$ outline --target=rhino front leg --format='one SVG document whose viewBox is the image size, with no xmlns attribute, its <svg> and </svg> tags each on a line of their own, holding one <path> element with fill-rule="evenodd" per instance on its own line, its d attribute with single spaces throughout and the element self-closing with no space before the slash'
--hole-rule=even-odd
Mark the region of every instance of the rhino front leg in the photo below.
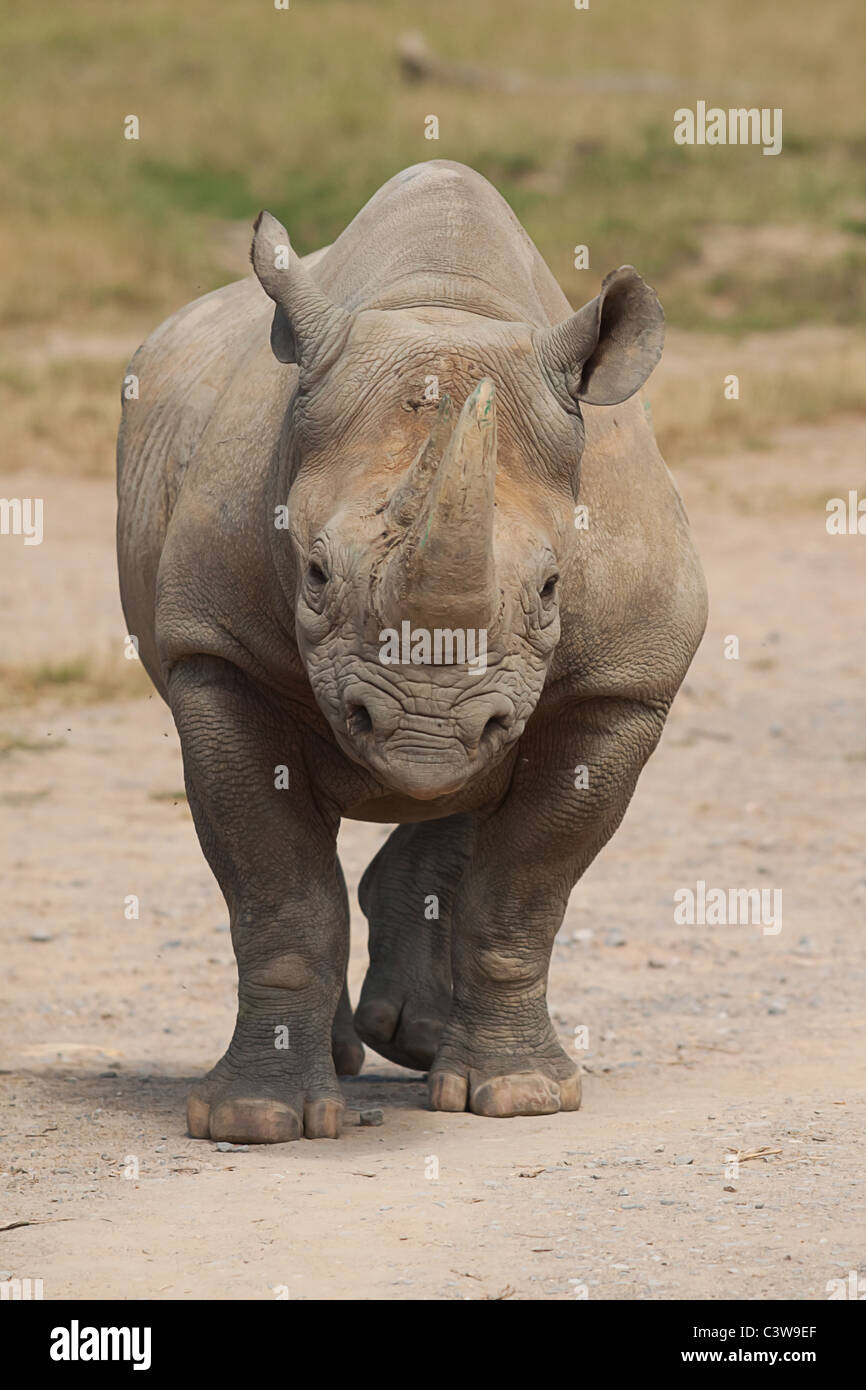
<svg viewBox="0 0 866 1390">
<path fill-rule="evenodd" d="M 201 845 L 227 901 L 238 968 L 238 1014 L 234 1033 L 225 1055 L 188 1098 L 188 1122 L 191 1136 L 257 1144 L 339 1136 L 343 1104 L 332 1057 L 332 1027 L 344 984 L 348 950 L 348 901 L 336 851 L 336 822 L 322 811 L 312 794 L 300 738 L 289 714 L 233 667 L 216 659 L 193 659 L 176 666 L 169 681 L 170 702 L 181 739 L 187 792 Z"/>
<path fill-rule="evenodd" d="M 579 1068 L 560 1046 L 549 1018 L 546 997 L 550 952 L 574 884 L 621 822 L 640 771 L 659 739 L 666 711 L 610 699 L 573 707 L 523 741 L 509 797 L 495 814 L 478 826 L 472 861 L 460 883 L 452 913 L 453 1004 L 429 1079 L 432 1108 L 497 1117 L 551 1113 L 579 1108 L 581 1091 Z M 575 786 L 577 766 L 586 766 L 588 786 Z"/>
</svg>

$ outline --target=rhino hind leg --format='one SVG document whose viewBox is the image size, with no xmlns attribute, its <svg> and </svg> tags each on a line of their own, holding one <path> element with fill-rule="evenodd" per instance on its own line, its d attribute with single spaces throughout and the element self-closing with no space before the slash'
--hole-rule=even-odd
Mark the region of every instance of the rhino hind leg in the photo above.
<svg viewBox="0 0 866 1390">
<path fill-rule="evenodd" d="M 433 1061 L 451 1005 L 450 920 L 453 893 L 470 857 L 473 832 L 472 818 L 462 815 L 416 825 L 398 825 L 366 870 L 359 886 L 359 902 L 368 919 L 370 963 L 355 1017 L 355 1027 L 361 1039 L 386 1059 L 415 1070 L 426 1070 Z"/>
<path fill-rule="evenodd" d="M 344 980 L 343 986 L 332 1027 L 332 1052 L 335 1070 L 339 1076 L 350 1076 L 358 1074 L 362 1067 L 365 1055 L 363 1046 L 355 1029 L 352 1009 L 347 984 Z"/>
</svg>

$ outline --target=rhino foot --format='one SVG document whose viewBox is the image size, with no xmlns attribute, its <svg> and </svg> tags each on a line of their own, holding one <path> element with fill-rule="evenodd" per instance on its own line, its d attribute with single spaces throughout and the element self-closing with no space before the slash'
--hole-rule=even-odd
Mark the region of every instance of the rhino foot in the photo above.
<svg viewBox="0 0 866 1390">
<path fill-rule="evenodd" d="M 329 1067 L 312 1069 L 275 1076 L 239 1066 L 228 1053 L 190 1094 L 187 1103 L 188 1130 L 191 1137 L 238 1143 L 260 1144 L 288 1142 L 302 1138 L 339 1138 L 344 1104 L 335 1077 L 331 1083 L 326 1078 Z"/>
<path fill-rule="evenodd" d="M 370 964 L 354 1019 L 357 1035 L 375 1051 L 394 1063 L 415 1070 L 428 1070 L 434 1059 L 451 1005 L 450 922 L 450 884 L 460 875 L 466 856 L 466 817 L 452 817 L 426 824 L 397 827 L 366 870 L 359 886 L 359 900 L 370 926 Z M 439 917 L 429 921 L 418 912 L 418 881 L 435 888 Z"/>
<path fill-rule="evenodd" d="M 364 1048 L 353 1026 L 350 1035 L 340 1036 L 335 1028 L 332 1040 L 332 1053 L 335 1069 L 338 1076 L 353 1076 L 359 1073 L 363 1065 L 365 1054 Z"/>
<path fill-rule="evenodd" d="M 544 1115 L 577 1110 L 581 1101 L 581 1078 L 579 1068 L 569 1059 L 556 1042 L 536 1053 L 482 1053 L 451 1038 L 443 1041 L 429 1077 L 429 1096 L 432 1109 L 456 1112 L 468 1111 L 485 1117 L 502 1118 L 524 1115 Z"/>
<path fill-rule="evenodd" d="M 418 997 L 401 998 L 392 984 L 377 981 L 371 973 L 366 979 L 361 1001 L 355 1015 L 355 1027 L 360 1038 L 382 1056 L 399 1065 L 415 1070 L 427 1070 L 433 1061 L 446 1020 L 450 1002 L 448 998 L 441 999 Z"/>
</svg>

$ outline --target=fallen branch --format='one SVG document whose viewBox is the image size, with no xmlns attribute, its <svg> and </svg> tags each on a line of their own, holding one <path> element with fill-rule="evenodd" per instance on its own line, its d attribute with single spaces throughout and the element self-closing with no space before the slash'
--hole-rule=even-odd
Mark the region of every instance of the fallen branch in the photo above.
<svg viewBox="0 0 866 1390">
<path fill-rule="evenodd" d="M 676 85 L 673 78 L 665 74 L 645 72 L 602 72 L 554 77 L 539 76 L 512 69 L 493 70 L 450 61 L 435 54 L 421 33 L 414 31 L 401 34 L 397 44 L 397 58 L 404 80 L 411 83 L 430 81 L 473 89 L 517 93 L 541 89 L 565 92 L 668 92 Z"/>
<path fill-rule="evenodd" d="M 728 1151 L 728 1158 L 734 1157 L 737 1162 L 741 1163 L 758 1158 L 781 1154 L 783 1150 L 780 1148 L 763 1147 L 753 1150 L 745 1151 L 739 1150 L 735 1152 L 732 1150 Z"/>
</svg>

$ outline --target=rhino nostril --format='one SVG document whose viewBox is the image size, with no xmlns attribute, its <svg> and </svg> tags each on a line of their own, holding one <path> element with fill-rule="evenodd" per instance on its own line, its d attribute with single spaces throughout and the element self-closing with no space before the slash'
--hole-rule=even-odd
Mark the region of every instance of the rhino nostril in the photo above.
<svg viewBox="0 0 866 1390">
<path fill-rule="evenodd" d="M 508 719 L 503 715 L 496 715 L 488 719 L 482 732 L 479 746 L 483 747 L 491 743 L 499 734 L 507 732 L 509 725 Z"/>
<path fill-rule="evenodd" d="M 347 706 L 346 717 L 346 726 L 350 737 L 358 737 L 372 732 L 373 726 L 372 719 L 366 706 L 357 702 Z"/>
</svg>

